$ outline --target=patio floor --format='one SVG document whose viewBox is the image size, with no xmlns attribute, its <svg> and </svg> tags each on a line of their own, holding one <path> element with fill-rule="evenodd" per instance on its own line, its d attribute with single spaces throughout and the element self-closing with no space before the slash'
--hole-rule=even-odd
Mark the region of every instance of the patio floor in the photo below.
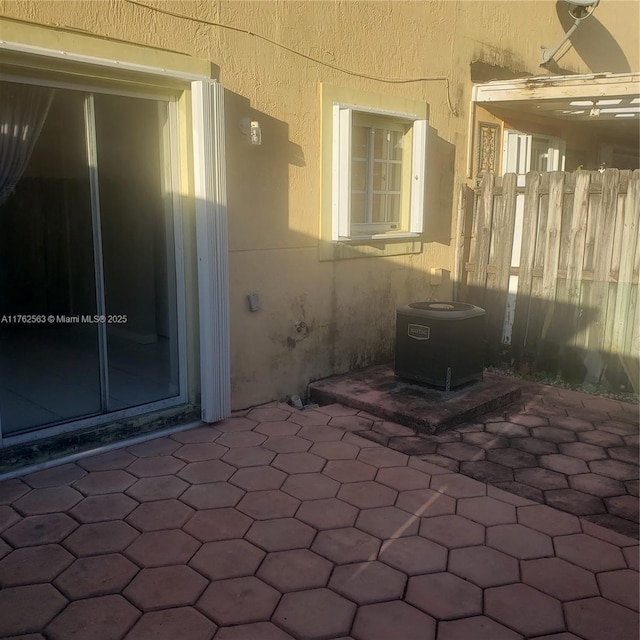
<svg viewBox="0 0 640 640">
<path fill-rule="evenodd" d="M 577 640 L 634 640 L 638 638 L 638 541 L 611 529 L 463 475 L 440 464 L 439 452 L 412 456 L 384 444 L 418 442 L 400 426 L 337 404 L 303 412 L 274 403 L 242 412 L 215 426 L 203 426 L 0 483 L 0 637 L 27 640 L 348 640 Z M 567 429 L 581 433 L 575 420 L 587 420 L 585 411 L 604 411 L 612 425 L 628 425 L 607 400 L 585 396 L 580 407 L 558 392 L 556 400 L 529 405 L 523 414 L 546 419 L 561 412 Z M 461 432 L 517 437 L 521 423 L 511 417 L 487 416 L 481 430 L 465 425 Z"/>
</svg>

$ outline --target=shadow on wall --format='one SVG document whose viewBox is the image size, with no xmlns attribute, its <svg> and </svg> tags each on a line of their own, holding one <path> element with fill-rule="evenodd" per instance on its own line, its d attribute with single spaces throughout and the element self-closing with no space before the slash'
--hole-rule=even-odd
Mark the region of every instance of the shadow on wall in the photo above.
<svg viewBox="0 0 640 640">
<path fill-rule="evenodd" d="M 546 299 L 536 296 L 519 296 L 511 313 L 511 339 L 506 345 L 502 343 L 505 320 L 506 291 L 480 287 L 468 286 L 463 291 L 460 299 L 486 309 L 486 364 L 497 366 L 507 365 L 520 374 L 532 374 L 545 377 L 556 377 L 570 383 L 606 389 L 611 391 L 638 392 L 638 376 L 640 362 L 631 348 L 620 354 L 607 348 L 603 328 L 606 322 L 603 309 L 594 306 L 580 305 Z M 591 283 L 591 293 L 608 294 L 611 290 L 611 283 Z M 633 288 L 637 296 L 637 286 L 627 283 L 626 287 Z"/>
<path fill-rule="evenodd" d="M 602 24 L 595 14 L 582 21 L 579 27 L 571 37 L 571 43 L 576 52 L 582 59 L 591 71 L 595 73 L 601 72 L 622 73 L 630 72 L 631 68 L 626 56 L 613 36 Z M 566 33 L 573 25 L 574 21 L 568 10 L 569 5 L 565 2 L 558 2 L 556 6 L 559 20 Z M 637 3 L 629 2 L 624 10 L 636 16 L 629 16 L 629 20 L 634 21 L 637 25 L 638 17 Z M 551 46 L 555 43 L 545 43 Z"/>
<path fill-rule="evenodd" d="M 426 210 L 424 233 L 426 241 L 449 245 L 454 234 L 452 214 L 454 207 L 454 179 L 456 147 L 438 135 L 437 129 L 429 126 L 429 133 L 427 151 Z"/>
</svg>

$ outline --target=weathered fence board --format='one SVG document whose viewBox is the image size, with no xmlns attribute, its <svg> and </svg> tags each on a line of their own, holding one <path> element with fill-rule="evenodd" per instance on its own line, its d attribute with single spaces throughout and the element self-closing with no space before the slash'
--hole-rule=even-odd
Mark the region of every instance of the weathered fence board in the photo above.
<svg viewBox="0 0 640 640">
<path fill-rule="evenodd" d="M 640 172 L 610 170 L 602 172 L 576 172 L 528 173 L 523 187 L 514 173 L 499 177 L 488 174 L 475 191 L 471 238 L 458 239 L 458 246 L 469 253 L 459 259 L 464 268 L 458 289 L 461 298 L 487 309 L 489 352 L 495 356 L 508 349 L 515 365 L 552 371 L 593 384 L 607 382 L 613 386 L 638 391 L 638 361 L 640 346 L 640 317 L 637 306 L 640 264 Z"/>
</svg>

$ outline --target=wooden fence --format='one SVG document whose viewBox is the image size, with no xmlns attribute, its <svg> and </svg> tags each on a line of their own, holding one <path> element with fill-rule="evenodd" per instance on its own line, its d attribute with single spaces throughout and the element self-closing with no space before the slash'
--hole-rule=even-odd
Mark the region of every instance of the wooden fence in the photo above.
<svg viewBox="0 0 640 640">
<path fill-rule="evenodd" d="M 532 172 L 523 177 L 510 173 L 501 178 L 487 173 L 475 193 L 463 186 L 461 201 L 464 215 L 465 188 L 469 206 L 459 237 L 459 281 L 458 298 L 486 309 L 489 353 L 492 360 L 508 358 L 519 371 L 544 371 L 562 375 L 565 379 L 593 385 L 604 384 L 611 388 L 638 391 L 638 357 L 640 349 L 640 319 L 638 310 L 640 198 L 640 171 L 621 171 L 610 169 L 603 172 Z"/>
</svg>

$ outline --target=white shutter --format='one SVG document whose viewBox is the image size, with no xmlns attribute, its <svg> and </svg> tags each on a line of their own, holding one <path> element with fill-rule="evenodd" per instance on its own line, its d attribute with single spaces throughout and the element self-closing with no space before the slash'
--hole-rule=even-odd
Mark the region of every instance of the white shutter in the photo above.
<svg viewBox="0 0 640 640">
<path fill-rule="evenodd" d="M 409 231 L 413 233 L 422 233 L 424 224 L 425 208 L 426 166 L 428 131 L 428 121 L 424 120 L 417 120 L 413 122 L 412 133 L 412 153 L 411 176 L 410 203 L 410 226 Z"/>
<path fill-rule="evenodd" d="M 503 175 L 507 173 L 525 174 L 530 170 L 531 158 L 531 142 L 532 136 L 509 130 L 504 131 L 503 162 L 502 171 Z"/>
<path fill-rule="evenodd" d="M 230 355 L 229 346 L 227 205 L 225 144 L 224 131 L 224 89 L 218 82 L 207 80 L 192 82 L 192 104 L 194 169 L 198 272 L 202 421 L 214 422 L 230 415 Z"/>
<path fill-rule="evenodd" d="M 351 149 L 352 109 L 334 105 L 333 110 L 332 168 L 332 240 L 336 241 L 351 236 L 351 218 L 350 214 L 351 192 Z"/>
</svg>

